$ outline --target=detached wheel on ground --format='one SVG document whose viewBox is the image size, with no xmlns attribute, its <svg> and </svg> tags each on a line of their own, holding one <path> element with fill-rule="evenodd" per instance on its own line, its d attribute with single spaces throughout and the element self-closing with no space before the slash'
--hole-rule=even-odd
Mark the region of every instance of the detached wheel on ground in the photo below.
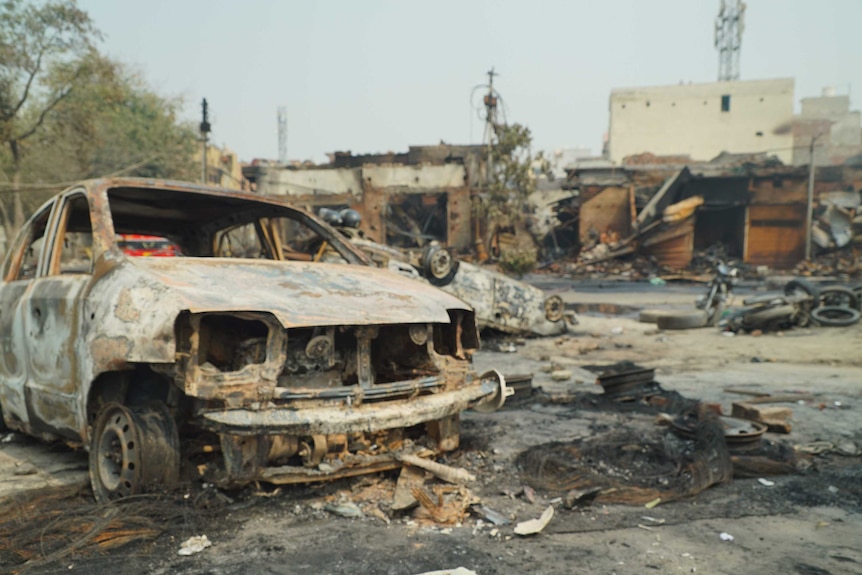
<svg viewBox="0 0 862 575">
<path fill-rule="evenodd" d="M 638 317 L 638 321 L 644 323 L 657 323 L 658 318 L 669 314 L 673 314 L 674 312 L 670 310 L 641 310 Z"/>
<path fill-rule="evenodd" d="M 857 309 L 840 306 L 824 306 L 813 309 L 811 313 L 811 318 L 821 326 L 830 327 L 841 327 L 853 325 L 859 321 L 862 315 Z"/>
<path fill-rule="evenodd" d="M 820 290 L 819 303 L 819 307 L 823 306 L 830 307 L 847 307 L 859 310 L 859 297 L 853 289 L 843 286 L 830 286 Z"/>
<path fill-rule="evenodd" d="M 707 325 L 708 317 L 707 313 L 702 310 L 696 310 L 692 311 L 674 311 L 658 317 L 656 321 L 657 327 L 661 329 L 688 329 L 704 327 Z"/>
<path fill-rule="evenodd" d="M 166 406 L 160 402 L 154 402 L 146 405 L 131 407 L 116 403 L 109 403 L 103 406 L 97 415 L 90 438 L 89 471 L 93 491 L 97 501 L 104 502 L 141 493 L 148 490 L 172 488 L 179 482 L 180 458 L 179 439 L 176 425 Z"/>
</svg>

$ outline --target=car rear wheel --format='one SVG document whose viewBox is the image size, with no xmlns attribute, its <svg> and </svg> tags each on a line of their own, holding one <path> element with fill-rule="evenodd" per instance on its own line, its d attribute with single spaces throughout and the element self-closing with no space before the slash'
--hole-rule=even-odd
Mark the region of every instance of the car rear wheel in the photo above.
<svg viewBox="0 0 862 575">
<path fill-rule="evenodd" d="M 104 502 L 141 493 L 150 490 L 171 488 L 179 481 L 180 454 L 177 427 L 167 407 L 162 402 L 154 402 L 146 405 L 130 407 L 117 403 L 106 403 L 97 414 L 90 439 L 89 472 L 93 491 L 97 501 Z"/>
</svg>

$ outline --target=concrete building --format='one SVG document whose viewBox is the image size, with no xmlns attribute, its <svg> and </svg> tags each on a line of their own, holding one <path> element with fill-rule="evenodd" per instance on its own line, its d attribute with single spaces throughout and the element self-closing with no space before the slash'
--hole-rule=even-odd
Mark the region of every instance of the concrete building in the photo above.
<svg viewBox="0 0 862 575">
<path fill-rule="evenodd" d="M 810 163 L 810 146 L 812 138 L 816 138 L 815 147 L 815 166 L 842 164 L 849 159 L 862 154 L 862 114 L 858 111 L 850 111 L 850 98 L 846 95 L 835 95 L 831 88 L 825 88 L 822 96 L 801 99 L 801 114 L 796 117 L 794 123 L 794 143 L 793 165 L 806 165 Z"/>
<path fill-rule="evenodd" d="M 241 165 L 238 159 L 237 154 L 226 147 L 219 147 L 208 143 L 206 150 L 207 180 L 206 184 L 235 189 L 243 189 L 244 185 Z M 196 148 L 193 156 L 196 166 L 201 166 L 201 148 Z"/>
<path fill-rule="evenodd" d="M 457 146 L 443 144 L 436 146 L 411 146 L 407 153 L 353 155 L 348 152 L 336 152 L 327 166 L 290 167 L 264 161 L 257 161 L 243 168 L 243 174 L 258 194 L 288 196 L 294 204 L 316 211 L 321 207 L 358 209 L 362 215 L 361 230 L 372 240 L 394 246 L 407 247 L 421 246 L 429 240 L 437 240 L 461 253 L 472 249 L 475 236 L 471 191 L 480 185 L 486 173 L 483 146 Z"/>
<path fill-rule="evenodd" d="M 692 161 L 708 161 L 723 152 L 738 153 L 770 152 L 789 165 L 793 158 L 793 129 L 794 79 L 782 79 L 724 82 L 638 88 L 616 89 L 611 92 L 608 155 L 613 164 L 623 164 L 626 157 L 644 154 L 663 155 L 688 155 Z"/>
</svg>

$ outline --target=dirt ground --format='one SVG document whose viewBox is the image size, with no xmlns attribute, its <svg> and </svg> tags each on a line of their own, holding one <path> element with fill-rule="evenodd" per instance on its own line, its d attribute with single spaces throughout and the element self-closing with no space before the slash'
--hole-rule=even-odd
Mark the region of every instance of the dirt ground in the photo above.
<svg viewBox="0 0 862 575">
<path fill-rule="evenodd" d="M 224 492 L 195 484 L 172 497 L 146 498 L 121 506 L 117 516 L 94 504 L 86 489 L 86 456 L 81 452 L 8 434 L 0 445 L 0 571 L 28 573 L 106 572 L 167 574 L 310 573 L 407 575 L 462 566 L 481 575 L 560 573 L 796 573 L 808 575 L 862 573 L 862 425 L 862 327 L 798 329 L 777 334 L 725 336 L 714 328 L 662 332 L 633 318 L 638 306 L 690 306 L 685 291 L 667 296 L 609 291 L 601 294 L 565 292 L 566 303 L 590 310 L 604 304 L 624 315 L 582 314 L 576 330 L 566 336 L 526 340 L 514 346 L 515 352 L 481 351 L 474 359 L 480 371 L 493 368 L 507 374 L 533 374 L 534 393 L 493 414 L 466 413 L 462 421 L 462 448 L 442 460 L 476 474 L 478 480 L 452 500 L 477 503 L 451 524 L 429 521 L 411 512 L 396 514 L 389 509 L 398 476 L 397 471 L 319 485 Z M 618 362 L 629 361 L 656 369 L 656 379 L 666 389 L 731 410 L 731 403 L 750 397 L 724 391 L 730 387 L 771 394 L 806 393 L 803 400 L 779 404 L 793 409 L 791 434 L 765 434 L 772 441 L 803 449 L 793 473 L 760 478 L 738 478 L 678 501 L 662 501 L 654 507 L 594 502 L 566 509 L 565 493 L 531 488 L 519 458 L 553 442 L 566 443 L 625 432 L 642 437 L 666 437 L 653 412 L 605 408 L 601 402 L 571 401 L 577 394 L 602 392 L 588 367 Z M 63 538 L 61 531 L 100 520 L 117 522 L 115 548 L 87 535 Z M 523 538 L 513 533 L 515 523 L 539 517 L 550 504 L 556 512 L 543 532 Z M 193 556 L 178 556 L 179 545 L 190 536 L 206 534 L 213 545 Z M 568 381 L 553 381 L 549 371 L 570 370 Z M 10 542 L 23 545 L 37 540 L 25 549 L 10 549 Z M 26 553 L 32 564 L 20 565 Z"/>
</svg>

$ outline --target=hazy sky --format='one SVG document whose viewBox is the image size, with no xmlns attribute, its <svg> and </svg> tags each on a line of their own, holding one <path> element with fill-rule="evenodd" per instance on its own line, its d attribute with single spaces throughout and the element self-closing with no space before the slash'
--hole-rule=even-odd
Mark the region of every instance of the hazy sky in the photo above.
<svg viewBox="0 0 862 575">
<path fill-rule="evenodd" d="M 357 153 L 405 151 L 409 145 L 479 142 L 483 128 L 469 101 L 472 88 L 486 81 L 485 74 L 493 65 L 500 74 L 495 84 L 505 99 L 508 121 L 526 124 L 534 134 L 534 149 L 586 146 L 598 154 L 607 125 L 609 92 L 611 88 L 715 81 L 719 60 L 713 45 L 713 27 L 720 0 L 493 0 L 399 0 L 238 1 L 212 0 L 150 0 L 146 2 L 79 0 L 106 36 L 103 47 L 109 55 L 135 65 L 159 94 L 184 97 L 186 118 L 199 119 L 199 101 L 205 96 L 211 105 L 212 141 L 236 150 L 242 160 L 278 157 L 276 109 L 283 104 L 289 111 L 288 157 L 324 161 L 326 152 L 345 149 Z M 741 79 L 795 77 L 795 100 L 820 94 L 823 86 L 835 86 L 838 95 L 851 91 L 851 106 L 856 109 L 862 93 L 862 0 L 748 0 L 741 56 Z"/>
</svg>

